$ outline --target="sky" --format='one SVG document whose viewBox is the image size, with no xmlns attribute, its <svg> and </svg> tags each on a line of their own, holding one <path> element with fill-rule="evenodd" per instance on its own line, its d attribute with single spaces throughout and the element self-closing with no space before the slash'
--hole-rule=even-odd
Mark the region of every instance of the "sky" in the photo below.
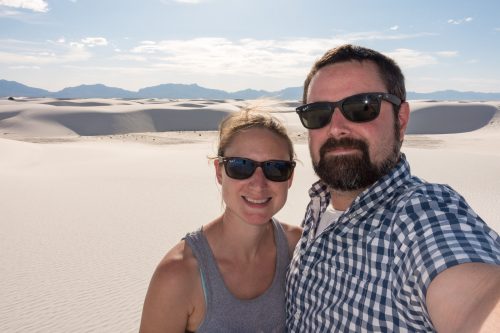
<svg viewBox="0 0 500 333">
<path fill-rule="evenodd" d="M 397 61 L 405 74 L 407 91 L 426 92 L 450 89 L 463 91 L 500 92 L 500 1 L 494 0 L 376 0 L 134 0 L 0 0 L 0 78 L 55 92 L 67 87 L 98 83 L 134 91 L 146 87 L 167 83 L 197 84 L 204 87 L 232 92 L 245 89 L 276 91 L 289 87 L 300 87 L 313 62 L 329 49 L 345 43 L 360 45 L 377 50 Z"/>
</svg>

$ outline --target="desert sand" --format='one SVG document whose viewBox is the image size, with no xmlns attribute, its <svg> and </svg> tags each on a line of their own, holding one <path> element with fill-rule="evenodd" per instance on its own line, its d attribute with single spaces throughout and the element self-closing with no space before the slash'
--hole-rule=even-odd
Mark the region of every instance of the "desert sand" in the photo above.
<svg viewBox="0 0 500 333">
<path fill-rule="evenodd" d="M 247 102 L 230 100 L 123 100 L 105 99 L 65 100 L 20 98 L 13 101 L 0 99 L 0 282 L 0 332 L 134 332 L 138 330 L 143 300 L 153 270 L 165 252 L 185 234 L 216 217 L 222 210 L 220 194 L 208 156 L 215 156 L 217 123 L 227 114 L 235 111 Z M 461 193 L 471 205 L 494 230 L 500 232 L 500 102 L 457 102 L 411 101 L 412 115 L 403 150 L 411 164 L 413 173 L 429 181 L 449 184 Z M 316 178 L 312 170 L 307 144 L 307 135 L 293 109 L 297 102 L 269 102 L 273 113 L 284 121 L 295 143 L 299 161 L 287 204 L 277 218 L 293 224 L 300 224 L 308 200 L 307 189 Z"/>
</svg>

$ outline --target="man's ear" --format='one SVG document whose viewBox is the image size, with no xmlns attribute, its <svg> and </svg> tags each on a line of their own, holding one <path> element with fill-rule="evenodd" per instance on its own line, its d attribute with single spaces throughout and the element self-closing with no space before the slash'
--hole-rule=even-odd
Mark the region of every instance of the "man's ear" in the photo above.
<svg viewBox="0 0 500 333">
<path fill-rule="evenodd" d="M 403 102 L 400 107 L 400 109 L 398 113 L 398 119 L 400 126 L 400 139 L 401 141 L 405 138 L 404 137 L 407 127 L 409 121 L 410 113 L 410 107 L 408 102 Z"/>
<path fill-rule="evenodd" d="M 223 165 L 218 161 L 220 160 L 216 159 L 215 158 L 214 163 L 216 173 L 216 177 L 219 184 L 221 185 L 222 183 L 222 179 Z"/>
</svg>

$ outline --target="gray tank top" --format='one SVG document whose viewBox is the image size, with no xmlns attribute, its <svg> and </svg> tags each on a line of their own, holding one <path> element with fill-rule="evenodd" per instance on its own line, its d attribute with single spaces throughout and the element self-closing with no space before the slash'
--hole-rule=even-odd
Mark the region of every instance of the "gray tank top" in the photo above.
<svg viewBox="0 0 500 333">
<path fill-rule="evenodd" d="M 215 332 L 219 333 L 230 332 L 285 332 L 285 274 L 290 260 L 288 252 L 288 244 L 285 233 L 281 225 L 273 219 L 274 232 L 277 251 L 276 268 L 272 284 L 263 294 L 253 299 L 247 300 L 238 299 L 227 289 L 207 240 L 201 229 L 187 234 L 185 238 L 198 262 L 205 297 L 206 311 L 204 318 L 196 333 Z"/>
</svg>

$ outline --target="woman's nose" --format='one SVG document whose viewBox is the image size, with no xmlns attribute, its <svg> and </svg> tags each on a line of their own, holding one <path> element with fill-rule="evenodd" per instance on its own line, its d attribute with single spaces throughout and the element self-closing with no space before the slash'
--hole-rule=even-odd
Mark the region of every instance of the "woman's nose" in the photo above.
<svg viewBox="0 0 500 333">
<path fill-rule="evenodd" d="M 265 184 L 267 184 L 267 179 L 264 174 L 263 170 L 261 166 L 258 166 L 251 177 L 250 178 L 251 183 L 257 185 L 261 186 Z"/>
</svg>

